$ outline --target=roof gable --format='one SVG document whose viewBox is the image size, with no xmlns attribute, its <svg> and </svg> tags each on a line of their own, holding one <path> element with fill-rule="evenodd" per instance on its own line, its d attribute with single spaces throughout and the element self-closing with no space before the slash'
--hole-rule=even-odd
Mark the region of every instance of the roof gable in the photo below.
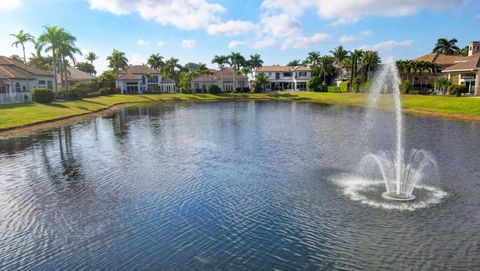
<svg viewBox="0 0 480 271">
<path fill-rule="evenodd" d="M 19 70 L 23 73 L 25 73 L 25 67 L 24 63 L 4 56 L 0 56 L 0 66 L 4 66 L 14 67 L 14 68 Z M 28 65 L 26 71 L 31 74 L 33 75 L 40 76 L 53 77 L 53 75 L 51 72 Z M 23 78 L 27 77 L 24 74 L 22 78 Z"/>
</svg>

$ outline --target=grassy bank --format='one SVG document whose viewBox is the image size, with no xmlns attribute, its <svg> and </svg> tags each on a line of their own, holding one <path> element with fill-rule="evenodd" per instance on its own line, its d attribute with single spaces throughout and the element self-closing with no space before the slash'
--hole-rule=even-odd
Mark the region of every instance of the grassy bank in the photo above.
<svg viewBox="0 0 480 271">
<path fill-rule="evenodd" d="M 117 95 L 89 98 L 80 101 L 56 102 L 49 105 L 37 104 L 38 103 L 0 106 L 0 130 L 9 129 L 29 125 L 40 122 L 65 118 L 73 116 L 95 112 L 119 104 L 158 101 L 204 101 L 249 99 L 288 100 L 351 105 L 364 105 L 366 100 L 366 95 L 362 94 L 308 93 L 301 92 L 295 93 L 255 94 L 230 94 L 222 95 L 200 94 L 196 95 L 186 94 L 137 95 Z M 480 120 L 480 98 L 466 98 L 431 96 L 411 96 L 407 95 L 402 97 L 404 109 L 409 110 L 413 113 L 439 113 L 440 118 L 442 113 L 447 117 L 450 115 L 454 115 L 461 119 L 461 116 L 478 116 Z"/>
</svg>

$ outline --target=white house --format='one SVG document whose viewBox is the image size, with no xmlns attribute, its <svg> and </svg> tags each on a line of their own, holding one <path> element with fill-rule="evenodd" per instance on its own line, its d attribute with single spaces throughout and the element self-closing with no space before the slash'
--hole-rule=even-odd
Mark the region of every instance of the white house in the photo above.
<svg viewBox="0 0 480 271">
<path fill-rule="evenodd" d="M 204 74 L 192 79 L 191 84 L 191 88 L 197 92 L 205 92 L 209 85 L 215 85 L 220 87 L 221 92 L 231 92 L 235 90 L 242 91 L 249 86 L 248 83 L 248 77 L 242 74 L 238 74 L 234 77 L 234 70 L 230 68 L 224 68 L 221 70 L 210 70 L 210 74 Z M 234 86 L 234 81 L 236 81 L 236 86 Z"/>
<path fill-rule="evenodd" d="M 254 79 L 259 73 L 264 73 L 270 82 L 270 84 L 265 87 L 266 91 L 278 90 L 287 91 L 307 91 L 307 81 L 312 77 L 312 72 L 310 68 L 302 66 L 264 66 L 260 67 L 253 71 L 253 75 Z"/>
<path fill-rule="evenodd" d="M 159 72 L 145 65 L 136 65 L 129 68 L 126 72 L 120 73 L 116 81 L 117 88 L 120 89 L 122 94 L 130 94 L 153 93 L 176 93 L 176 86 L 175 81 L 166 78 L 162 78 Z"/>
<path fill-rule="evenodd" d="M 53 83 L 54 81 L 53 74 L 46 70 L 39 69 L 35 67 L 27 65 L 26 70 L 24 63 L 4 56 L 0 56 L 0 104 L 22 103 L 27 102 L 31 102 L 31 97 L 32 89 L 39 87 L 53 89 Z"/>
</svg>

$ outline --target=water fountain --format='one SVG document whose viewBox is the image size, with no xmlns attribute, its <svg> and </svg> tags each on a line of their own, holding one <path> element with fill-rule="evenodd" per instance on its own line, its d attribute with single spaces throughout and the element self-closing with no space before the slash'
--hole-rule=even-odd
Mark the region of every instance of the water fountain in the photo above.
<svg viewBox="0 0 480 271">
<path fill-rule="evenodd" d="M 407 159 L 403 145 L 403 137 L 401 103 L 400 80 L 398 71 L 395 62 L 391 62 L 384 64 L 375 79 L 371 89 L 370 89 L 367 118 L 370 128 L 374 126 L 373 115 L 378 108 L 380 101 L 392 97 L 395 123 L 395 150 L 388 152 L 384 151 L 375 154 L 371 153 L 365 156 L 361 163 L 361 168 L 376 168 L 379 172 L 385 184 L 386 190 L 382 195 L 383 199 L 401 201 L 410 201 L 415 199 L 413 192 L 416 184 L 422 181 L 428 168 L 436 168 L 436 162 L 432 155 L 423 150 L 412 149 Z"/>
</svg>

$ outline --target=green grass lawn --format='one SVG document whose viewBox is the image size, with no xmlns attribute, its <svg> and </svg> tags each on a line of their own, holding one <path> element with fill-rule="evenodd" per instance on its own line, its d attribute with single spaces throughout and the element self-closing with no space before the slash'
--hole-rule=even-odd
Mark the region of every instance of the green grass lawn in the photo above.
<svg viewBox="0 0 480 271">
<path fill-rule="evenodd" d="M 344 94 L 326 93 L 299 92 L 294 93 L 254 94 L 228 94 L 222 95 L 200 94 L 195 95 L 187 94 L 116 95 L 106 96 L 91 98 L 87 98 L 80 101 L 56 102 L 49 105 L 37 104 L 38 103 L 0 106 L 0 130 L 7 129 L 44 121 L 52 120 L 93 112 L 119 104 L 158 101 L 203 101 L 226 100 L 255 99 L 285 100 L 335 103 L 357 105 L 364 105 L 367 97 L 365 94 L 360 94 L 346 93 Z M 474 116 L 480 116 L 480 98 L 431 96 L 406 95 L 402 96 L 403 108 L 440 113 Z"/>
</svg>

